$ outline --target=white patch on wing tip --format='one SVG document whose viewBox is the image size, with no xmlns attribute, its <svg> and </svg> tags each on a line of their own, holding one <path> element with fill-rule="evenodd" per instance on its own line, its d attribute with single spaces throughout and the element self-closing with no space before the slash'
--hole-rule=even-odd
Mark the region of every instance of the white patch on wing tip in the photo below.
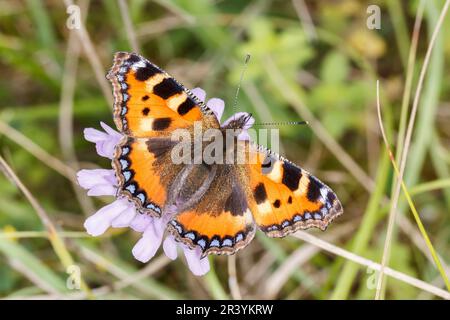
<svg viewBox="0 0 450 320">
<path fill-rule="evenodd" d="M 327 201 L 328 193 L 329 192 L 328 188 L 327 188 L 324 186 L 320 188 L 320 192 L 322 197 L 323 197 L 324 201 Z"/>
<path fill-rule="evenodd" d="M 142 60 L 141 60 L 137 62 L 132 64 L 131 68 L 135 71 L 140 68 L 142 68 L 146 67 L 146 65 L 144 61 Z"/>
</svg>

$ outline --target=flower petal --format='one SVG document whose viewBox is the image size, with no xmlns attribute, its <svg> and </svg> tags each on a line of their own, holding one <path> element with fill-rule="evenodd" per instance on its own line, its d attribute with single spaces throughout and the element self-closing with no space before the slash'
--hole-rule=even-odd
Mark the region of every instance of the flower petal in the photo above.
<svg viewBox="0 0 450 320">
<path fill-rule="evenodd" d="M 83 169 L 77 172 L 77 179 L 80 186 L 85 189 L 89 189 L 97 185 L 102 184 L 106 184 L 110 183 L 111 179 L 116 180 L 114 170 L 100 169 Z"/>
<path fill-rule="evenodd" d="M 194 249 L 190 249 L 186 247 L 185 246 L 184 251 L 184 252 L 189 268 L 193 274 L 197 276 L 201 276 L 207 273 L 210 269 L 209 261 L 207 257 L 201 258 L 202 251 L 198 246 Z"/>
<path fill-rule="evenodd" d="M 169 259 L 174 260 L 177 258 L 177 244 L 173 236 L 170 235 L 166 237 L 163 243 L 163 249 L 165 254 Z"/>
<path fill-rule="evenodd" d="M 85 221 L 84 226 L 89 235 L 98 236 L 104 233 L 111 225 L 112 221 L 124 211 L 128 208 L 129 202 L 125 199 L 118 199 L 111 203 L 98 210 L 95 214 L 91 216 Z"/>
<path fill-rule="evenodd" d="M 138 232 L 144 232 L 147 227 L 151 224 L 154 218 L 146 214 L 138 213 L 130 223 L 130 227 L 134 230 Z"/>
<path fill-rule="evenodd" d="M 84 131 L 85 140 L 96 143 L 96 147 L 97 153 L 101 156 L 106 157 L 112 159 L 114 154 L 115 147 L 118 143 L 122 137 L 122 134 L 121 134 L 102 122 L 100 124 L 105 131 L 106 132 L 102 132 L 96 129 L 90 128 L 86 128 Z"/>
<path fill-rule="evenodd" d="M 191 92 L 193 94 L 201 101 L 204 102 L 206 97 L 206 92 L 202 89 L 197 87 L 197 88 L 192 89 Z"/>
<path fill-rule="evenodd" d="M 164 232 L 164 226 L 162 226 L 160 219 L 153 219 L 153 221 L 145 230 L 141 238 L 132 249 L 133 256 L 139 261 L 144 263 L 149 261 L 156 253 L 161 244 Z"/>
<path fill-rule="evenodd" d="M 87 195 L 91 196 L 116 195 L 117 189 L 115 185 L 116 181 L 114 170 L 98 169 L 84 169 L 77 172 L 77 179 L 80 186 L 85 189 L 89 190 Z"/>
<path fill-rule="evenodd" d="M 111 226 L 117 228 L 128 227 L 136 215 L 137 213 L 135 208 L 133 204 L 129 203 L 129 207 L 125 210 L 117 217 L 112 221 Z"/>
<path fill-rule="evenodd" d="M 101 185 L 93 186 L 87 193 L 88 196 L 115 196 L 117 193 L 117 189 L 115 186 L 103 184 L 104 185 Z"/>
<path fill-rule="evenodd" d="M 222 117 L 225 105 L 224 101 L 222 99 L 216 98 L 212 98 L 208 100 L 207 104 L 208 108 L 212 110 L 216 116 L 216 117 L 220 123 L 221 116 Z"/>
<path fill-rule="evenodd" d="M 92 128 L 85 128 L 84 131 L 84 136 L 87 141 L 96 143 L 96 142 L 104 140 L 107 136 L 107 134 L 96 129 Z"/>
<path fill-rule="evenodd" d="M 114 138 L 110 136 L 106 136 L 108 137 L 104 140 L 100 141 L 96 143 L 96 150 L 99 155 L 103 157 L 105 157 L 111 159 L 114 157 L 115 146 L 118 144 L 119 140 Z"/>
<path fill-rule="evenodd" d="M 100 122 L 101 127 L 102 127 L 107 134 L 117 139 L 120 139 L 122 136 L 122 134 L 121 134 L 117 131 L 112 128 L 105 123 L 104 122 Z"/>
</svg>

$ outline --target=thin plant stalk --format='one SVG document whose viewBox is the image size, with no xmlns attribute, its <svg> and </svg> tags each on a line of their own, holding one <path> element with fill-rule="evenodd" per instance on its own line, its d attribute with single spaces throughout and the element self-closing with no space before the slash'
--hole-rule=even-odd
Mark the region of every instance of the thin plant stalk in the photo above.
<svg viewBox="0 0 450 320">
<path fill-rule="evenodd" d="M 381 108 L 379 100 L 379 82 L 377 82 L 377 103 L 378 119 L 382 135 L 384 142 L 389 154 L 390 159 L 397 177 L 399 179 L 401 187 L 407 200 L 416 222 L 437 267 L 443 279 L 448 291 L 450 292 L 450 282 L 435 250 L 427 233 L 413 202 L 406 186 L 404 182 L 401 178 L 401 173 L 398 168 L 389 143 L 385 134 L 383 123 L 382 121 Z M 381 264 L 380 272 L 382 272 L 385 266 Z M 378 276 L 381 277 L 382 273 Z"/>
<path fill-rule="evenodd" d="M 140 53 L 140 48 L 139 43 L 136 36 L 131 19 L 127 1 L 123 0 L 118 0 L 118 2 L 122 18 L 127 36 L 128 39 L 130 43 L 130 45 L 132 49 L 135 53 Z"/>
<path fill-rule="evenodd" d="M 20 180 L 2 156 L 0 156 L 0 168 L 8 179 L 16 185 L 25 196 L 35 210 L 45 228 L 46 228 L 48 234 L 48 238 L 56 254 L 65 268 L 67 268 L 75 263 L 71 255 L 67 249 L 63 239 L 60 236 L 51 220 L 45 211 L 36 199 Z M 81 279 L 81 288 L 89 298 L 94 298 L 90 289 L 83 279 Z"/>
<path fill-rule="evenodd" d="M 321 239 L 304 231 L 299 231 L 293 234 L 293 236 L 301 240 L 312 244 L 326 251 L 369 268 L 376 271 L 380 271 L 382 266 L 378 263 L 353 253 Z M 423 281 L 388 267 L 385 267 L 384 274 L 420 289 L 434 294 L 435 295 L 445 299 L 450 300 L 450 292 L 442 289 Z"/>
<path fill-rule="evenodd" d="M 383 270 L 388 263 L 390 254 L 390 246 L 395 223 L 399 195 L 405 169 L 407 156 L 410 144 L 419 102 L 423 84 L 433 48 L 450 4 L 450 0 L 447 0 L 442 10 L 434 30 L 427 50 L 422 68 L 420 74 L 411 112 L 403 150 L 400 163 L 400 168 L 398 177 L 395 188 L 394 195 L 392 199 L 387 232 L 381 266 L 382 264 L 380 275 L 377 280 L 376 292 L 375 299 L 380 299 L 381 297 L 384 279 Z"/>
</svg>

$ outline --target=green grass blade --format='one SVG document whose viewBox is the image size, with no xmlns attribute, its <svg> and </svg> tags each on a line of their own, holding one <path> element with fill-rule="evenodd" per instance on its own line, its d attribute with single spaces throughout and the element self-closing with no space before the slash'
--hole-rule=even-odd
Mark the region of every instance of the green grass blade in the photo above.
<svg viewBox="0 0 450 320">
<path fill-rule="evenodd" d="M 58 274 L 57 274 L 46 265 L 33 254 L 18 243 L 14 241 L 3 238 L 4 239 L 0 239 L 0 251 L 7 259 L 16 260 L 23 266 L 27 268 L 27 272 L 31 277 L 35 278 L 51 292 L 56 293 L 64 293 L 68 291 L 64 282 Z"/>
</svg>

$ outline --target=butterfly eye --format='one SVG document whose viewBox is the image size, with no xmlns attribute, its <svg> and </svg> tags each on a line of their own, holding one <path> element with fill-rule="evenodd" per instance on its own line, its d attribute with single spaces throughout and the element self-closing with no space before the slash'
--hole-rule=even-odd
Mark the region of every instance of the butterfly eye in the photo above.
<svg viewBox="0 0 450 320">
<path fill-rule="evenodd" d="M 251 118 L 252 120 L 252 113 L 248 113 L 244 120 L 244 127 L 250 120 Z"/>
</svg>

